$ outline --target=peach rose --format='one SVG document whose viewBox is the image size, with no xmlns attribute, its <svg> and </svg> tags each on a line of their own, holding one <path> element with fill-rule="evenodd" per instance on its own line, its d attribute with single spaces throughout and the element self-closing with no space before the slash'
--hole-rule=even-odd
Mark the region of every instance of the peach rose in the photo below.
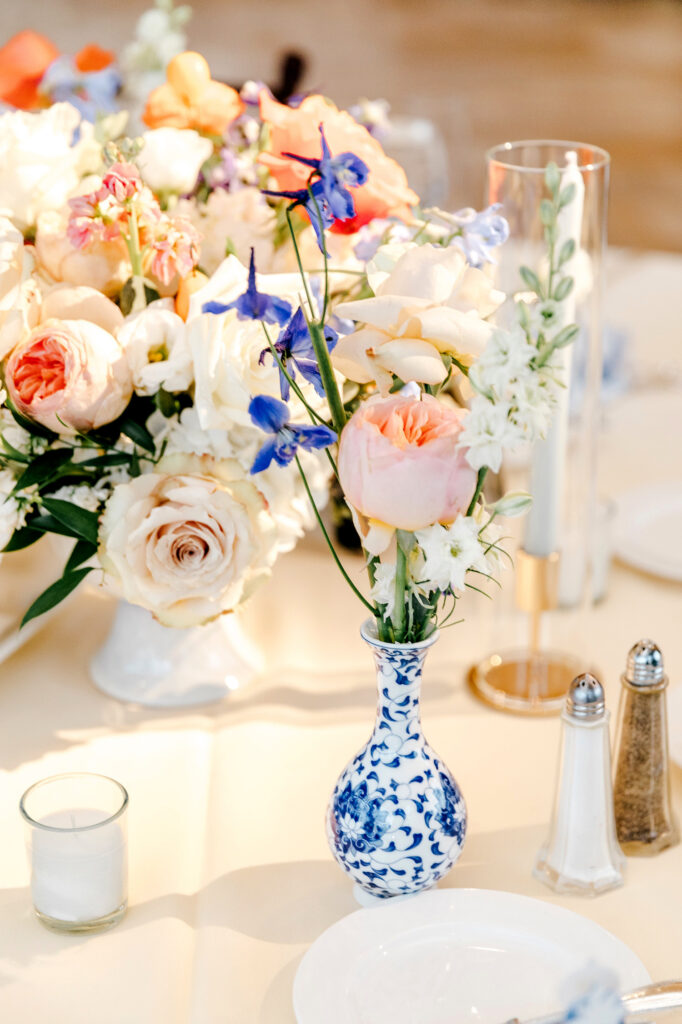
<svg viewBox="0 0 682 1024">
<path fill-rule="evenodd" d="M 402 394 L 386 399 L 372 399 L 360 405 L 342 432 L 339 451 L 338 466 L 340 482 L 348 502 L 364 516 L 394 528 L 414 531 L 438 523 L 450 523 L 467 508 L 476 486 L 476 474 L 466 461 L 465 452 L 456 447 L 466 413 L 440 402 L 432 396 L 423 395 L 420 400 Z"/>
<path fill-rule="evenodd" d="M 169 63 L 167 69 L 167 81 L 150 93 L 142 119 L 149 128 L 170 127 L 184 129 L 193 129 L 210 134 L 222 135 L 227 128 L 244 111 L 244 104 L 237 92 L 225 84 L 212 80 L 208 63 L 200 54 L 190 51 L 176 55 Z"/>
<path fill-rule="evenodd" d="M 116 419 L 125 409 L 132 395 L 131 373 L 120 345 L 110 333 L 88 321 L 51 319 L 40 324 L 12 351 L 5 368 L 5 384 L 10 397 L 21 414 L 58 433 L 95 430 Z"/>
<path fill-rule="evenodd" d="M 38 263 L 55 281 L 78 285 L 87 285 L 100 291 L 109 296 L 117 294 L 131 272 L 130 264 L 125 243 L 121 238 L 110 241 L 94 240 L 82 249 L 75 248 L 66 235 L 69 210 L 58 212 L 51 211 L 40 214 L 37 220 L 35 246 Z"/>
<path fill-rule="evenodd" d="M 368 181 L 362 186 L 352 190 L 356 211 L 355 218 L 335 224 L 332 230 L 349 233 L 376 218 L 395 217 L 408 221 L 411 215 L 410 207 L 419 203 L 419 197 L 409 188 L 405 172 L 398 163 L 385 154 L 379 142 L 347 112 L 341 111 L 333 104 L 320 95 L 309 96 L 295 109 L 275 101 L 265 90 L 260 93 L 260 113 L 270 131 L 267 150 L 260 154 L 259 161 L 268 168 L 282 190 L 293 190 L 305 187 L 311 169 L 293 160 L 285 154 L 315 158 L 321 157 L 320 123 L 333 156 L 351 151 L 366 164 L 369 170 Z"/>
</svg>

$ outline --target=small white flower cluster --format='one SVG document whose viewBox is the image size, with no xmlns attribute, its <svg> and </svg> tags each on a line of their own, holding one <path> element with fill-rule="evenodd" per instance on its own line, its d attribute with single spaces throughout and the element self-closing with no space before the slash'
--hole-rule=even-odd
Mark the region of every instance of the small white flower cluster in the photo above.
<svg viewBox="0 0 682 1024">
<path fill-rule="evenodd" d="M 188 4 L 176 8 L 171 0 L 156 0 L 155 5 L 143 13 L 137 23 L 134 40 L 123 50 L 120 62 L 125 80 L 125 90 L 130 96 L 145 99 L 151 89 L 163 83 L 167 64 L 175 56 L 187 48 L 187 38 L 183 28 L 191 17 L 191 8 Z"/>
<path fill-rule="evenodd" d="M 501 549 L 498 544 L 500 532 L 490 518 L 482 524 L 481 519 L 486 513 L 480 505 L 475 516 L 461 516 L 448 526 L 437 523 L 414 533 L 415 543 L 407 559 L 407 589 L 426 603 L 433 603 L 436 598 L 444 594 L 461 595 L 467 585 L 467 573 L 474 571 L 488 577 L 496 577 L 501 567 Z M 396 560 L 378 562 L 375 568 L 375 581 L 371 594 L 374 601 L 386 607 L 386 616 L 391 617 L 395 608 L 395 590 Z"/>
<path fill-rule="evenodd" d="M 562 380 L 554 358 L 550 357 L 543 366 L 533 363 L 539 352 L 520 325 L 509 330 L 497 329 L 492 335 L 479 359 L 469 370 L 469 379 L 476 393 L 470 404 L 470 410 L 459 444 L 467 450 L 467 460 L 475 470 L 487 465 L 494 472 L 499 471 L 504 449 L 513 449 L 523 442 L 531 442 L 546 434 Z"/>
</svg>

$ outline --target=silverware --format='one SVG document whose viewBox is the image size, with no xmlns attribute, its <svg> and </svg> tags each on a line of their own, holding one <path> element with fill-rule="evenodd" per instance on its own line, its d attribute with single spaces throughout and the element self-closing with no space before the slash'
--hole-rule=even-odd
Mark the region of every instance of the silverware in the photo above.
<svg viewBox="0 0 682 1024">
<path fill-rule="evenodd" d="M 649 984 L 625 994 L 621 997 L 625 1011 L 625 1024 L 645 1024 L 647 1017 L 652 1014 L 682 1008 L 682 981 L 668 981 Z M 522 1022 L 518 1017 L 510 1020 L 504 1024 L 562 1024 L 565 1018 L 563 1014 L 553 1014 Z"/>
</svg>

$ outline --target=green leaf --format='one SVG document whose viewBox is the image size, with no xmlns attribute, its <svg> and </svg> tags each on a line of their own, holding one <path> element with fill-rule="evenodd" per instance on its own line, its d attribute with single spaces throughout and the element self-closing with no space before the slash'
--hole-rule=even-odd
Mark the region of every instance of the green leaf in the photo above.
<svg viewBox="0 0 682 1024">
<path fill-rule="evenodd" d="M 558 267 L 560 267 L 573 257 L 576 246 L 574 239 L 570 238 L 563 243 L 558 258 Z"/>
<path fill-rule="evenodd" d="M 124 414 L 119 422 L 120 424 L 121 433 L 125 434 L 131 441 L 143 449 L 155 455 L 155 443 L 153 437 L 144 424 L 138 421 L 128 414 Z"/>
<path fill-rule="evenodd" d="M 75 531 L 62 523 L 53 516 L 45 514 L 41 514 L 32 517 L 29 521 L 28 526 L 32 529 L 39 530 L 44 533 L 52 533 L 78 539 L 79 535 Z"/>
<path fill-rule="evenodd" d="M 556 214 L 554 206 L 550 200 L 543 199 L 540 204 L 539 212 L 542 223 L 547 227 L 553 224 L 556 218 Z"/>
<path fill-rule="evenodd" d="M 399 377 L 395 377 L 394 381 L 389 390 L 389 394 L 393 394 L 398 392 L 405 386 L 405 382 L 400 379 Z"/>
<path fill-rule="evenodd" d="M 570 183 L 567 187 L 562 190 L 559 196 L 559 209 L 562 209 L 572 203 L 575 198 L 577 190 L 575 183 Z"/>
<path fill-rule="evenodd" d="M 560 186 L 560 173 L 557 164 L 553 162 L 548 163 L 545 172 L 545 182 L 552 195 L 555 196 Z"/>
<path fill-rule="evenodd" d="M 121 311 L 125 317 L 132 311 L 135 299 L 135 293 L 132 276 L 127 279 L 122 288 L 119 297 L 119 303 Z"/>
<path fill-rule="evenodd" d="M 97 552 L 97 546 L 83 539 L 79 539 L 74 546 L 64 569 L 64 574 L 71 572 L 84 562 L 94 556 Z"/>
<path fill-rule="evenodd" d="M 160 298 L 160 294 L 158 290 L 145 282 L 143 286 L 146 304 L 148 305 L 152 302 L 157 300 Z"/>
<path fill-rule="evenodd" d="M 573 342 L 579 333 L 580 327 L 574 323 L 563 328 L 552 340 L 551 344 L 552 348 L 560 348 L 565 347 Z"/>
<path fill-rule="evenodd" d="M 574 281 L 572 277 L 563 277 L 558 283 L 554 291 L 553 297 L 555 301 L 562 302 L 571 292 L 574 285 Z"/>
<path fill-rule="evenodd" d="M 5 404 L 10 411 L 17 424 L 33 436 L 39 436 L 47 440 L 52 441 L 56 440 L 58 436 L 56 433 L 36 422 L 28 419 L 21 415 L 15 407 L 9 397 L 5 397 Z"/>
<path fill-rule="evenodd" d="M 32 604 L 22 619 L 21 627 L 25 625 L 31 620 L 43 614 L 57 605 L 69 595 L 91 571 L 93 567 L 85 567 L 66 573 L 57 581 L 45 590 Z"/>
<path fill-rule="evenodd" d="M 28 467 L 20 475 L 16 481 L 13 490 L 13 494 L 35 484 L 44 484 L 53 479 L 59 469 L 72 459 L 72 451 L 69 447 L 59 449 L 50 449 L 35 457 Z"/>
<path fill-rule="evenodd" d="M 72 530 L 76 535 L 96 545 L 98 541 L 99 520 L 97 514 L 81 508 L 73 503 L 59 499 L 49 498 L 43 498 L 43 506 L 61 523 Z"/>
<path fill-rule="evenodd" d="M 525 266 L 521 266 L 519 272 L 525 284 L 541 298 L 543 294 L 543 289 L 539 278 L 537 274 L 529 268 Z"/>
<path fill-rule="evenodd" d="M 0 434 L 0 441 L 10 460 L 16 462 L 24 464 L 30 463 L 31 457 L 24 454 L 15 448 Z"/>
<path fill-rule="evenodd" d="M 103 468 L 128 464 L 132 456 L 128 453 L 124 452 L 112 452 L 93 457 L 78 463 L 78 466 L 92 468 Z"/>
<path fill-rule="evenodd" d="M 5 552 L 10 552 L 22 550 L 30 546 L 43 536 L 43 532 L 28 526 L 15 531 L 7 544 L 2 550 Z"/>
<path fill-rule="evenodd" d="M 154 397 L 155 404 L 164 417 L 169 418 L 176 414 L 179 410 L 179 404 L 175 396 L 161 388 Z"/>
</svg>

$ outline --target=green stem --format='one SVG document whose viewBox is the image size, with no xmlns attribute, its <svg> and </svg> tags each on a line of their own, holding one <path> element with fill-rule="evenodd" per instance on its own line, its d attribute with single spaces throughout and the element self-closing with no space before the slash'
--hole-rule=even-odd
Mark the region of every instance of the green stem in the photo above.
<svg viewBox="0 0 682 1024">
<path fill-rule="evenodd" d="M 407 568 L 407 561 L 405 553 L 399 541 L 397 547 L 395 590 L 395 603 L 394 612 L 392 618 L 396 638 L 396 642 L 403 642 L 405 629 L 405 599 Z"/>
<path fill-rule="evenodd" d="M 377 610 L 364 596 L 352 581 L 341 562 L 325 527 L 311 491 L 306 477 L 297 454 L 294 457 L 300 475 L 317 521 L 336 564 L 346 581 L 356 595 L 368 609 L 375 618 L 377 615 Z"/>
<path fill-rule="evenodd" d="M 315 310 L 309 288 L 306 274 L 303 267 L 295 232 L 291 220 L 291 208 L 287 208 L 286 212 L 286 216 L 289 229 L 294 249 L 295 256 L 304 287 L 310 311 L 310 316 L 314 317 Z"/>
<path fill-rule="evenodd" d="M 484 466 L 478 469 L 476 488 L 468 507 L 466 515 L 468 516 L 472 515 L 479 497 L 482 491 L 488 470 L 488 467 Z"/>
<path fill-rule="evenodd" d="M 130 233 L 126 238 L 126 242 L 130 258 L 133 277 L 142 277 L 142 258 L 140 248 L 138 224 L 135 210 L 131 210 L 129 222 Z"/>
<path fill-rule="evenodd" d="M 334 426 L 340 440 L 341 434 L 346 422 L 346 415 L 344 406 L 333 369 L 322 326 L 318 323 L 313 321 L 308 323 L 311 338 Z"/>
</svg>

